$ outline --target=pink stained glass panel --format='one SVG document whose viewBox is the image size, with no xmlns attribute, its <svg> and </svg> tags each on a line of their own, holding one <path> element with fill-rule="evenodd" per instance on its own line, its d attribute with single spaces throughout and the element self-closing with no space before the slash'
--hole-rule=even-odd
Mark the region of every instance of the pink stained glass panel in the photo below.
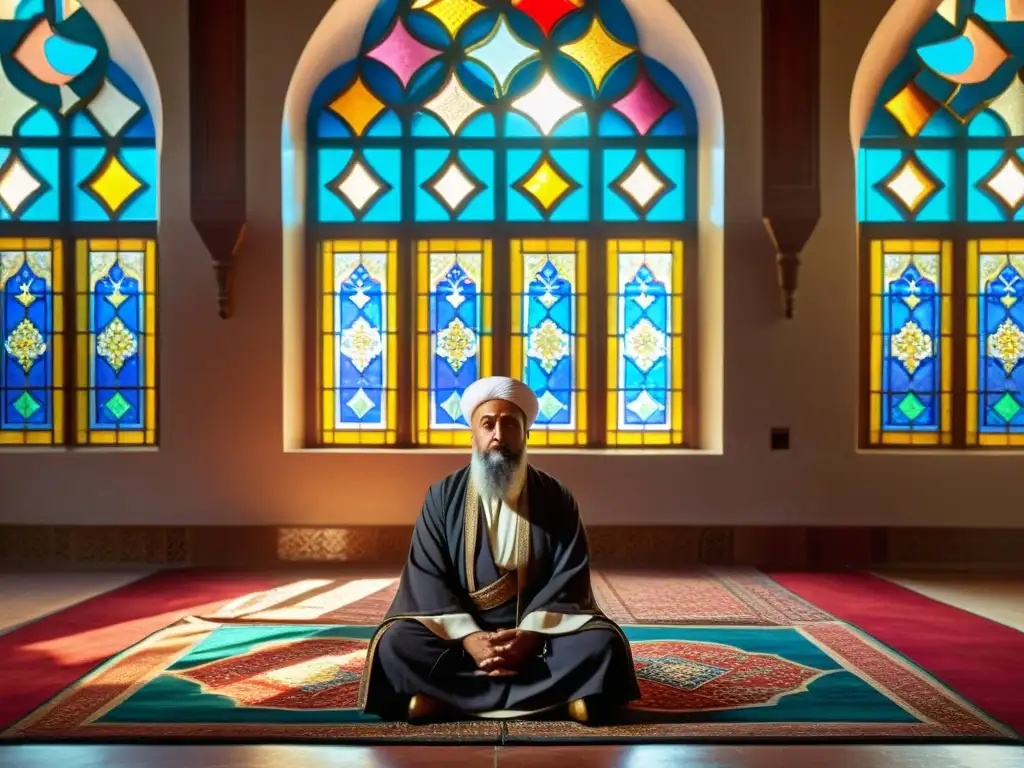
<svg viewBox="0 0 1024 768">
<path fill-rule="evenodd" d="M 641 135 L 646 135 L 653 125 L 671 109 L 673 105 L 654 84 L 646 74 L 642 74 L 638 82 L 628 94 L 613 104 L 614 108 L 630 121 Z"/>
<path fill-rule="evenodd" d="M 392 70 L 406 87 L 413 76 L 425 63 L 440 55 L 441 51 L 433 49 L 416 40 L 405 28 L 400 20 L 386 39 L 366 55 L 379 61 Z"/>
</svg>

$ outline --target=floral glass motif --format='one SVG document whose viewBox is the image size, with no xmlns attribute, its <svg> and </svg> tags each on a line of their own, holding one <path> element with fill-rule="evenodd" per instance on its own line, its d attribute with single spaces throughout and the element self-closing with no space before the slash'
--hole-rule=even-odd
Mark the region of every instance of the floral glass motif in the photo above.
<svg viewBox="0 0 1024 768">
<path fill-rule="evenodd" d="M 399 420 L 396 441 L 427 445 L 465 445 L 470 438 L 457 401 L 467 383 L 491 370 L 491 242 L 458 239 L 461 226 L 509 225 L 507 238 L 496 245 L 504 289 L 512 293 L 513 318 L 503 317 L 500 370 L 516 369 L 547 394 L 533 441 L 550 445 L 583 445 L 602 429 L 587 408 L 586 301 L 587 254 L 577 241 L 517 241 L 519 223 L 538 227 L 613 222 L 619 227 L 652 223 L 692 226 L 696 219 L 697 123 L 693 101 L 675 75 L 641 51 L 635 26 L 622 0 L 380 0 L 367 24 L 358 56 L 331 72 L 315 90 L 308 112 L 309 219 L 318 229 L 320 243 L 352 235 L 340 225 L 365 227 L 366 236 L 379 237 L 392 224 L 409 233 L 412 265 L 399 259 L 398 282 L 417 291 L 412 354 L 394 355 L 399 371 L 409 356 L 415 359 L 413 402 L 386 397 L 366 419 Z M 682 441 L 681 357 L 672 346 L 669 367 L 649 375 L 650 398 L 662 398 L 667 422 L 655 415 L 612 429 L 625 445 L 644 432 L 661 433 L 645 444 L 675 444 Z M 365 432 L 323 423 L 323 443 L 361 442 Z M 547 308 L 535 293 L 546 278 L 561 286 L 558 302 Z M 526 243 L 558 243 L 546 266 Z M 666 311 L 680 298 L 670 275 Z M 619 292 L 610 274 L 607 292 Z M 681 278 L 681 254 L 673 263 Z M 335 417 L 348 406 L 334 404 Z M 681 349 L 681 336 L 670 341 Z"/>
<path fill-rule="evenodd" d="M 587 257 L 585 241 L 563 240 L 526 240 L 513 242 L 511 254 L 512 309 L 511 370 L 538 395 L 539 413 L 530 435 L 530 443 L 536 445 L 580 445 L 586 443 L 588 398 L 585 385 L 587 369 Z"/>
<path fill-rule="evenodd" d="M 128 74 L 112 60 L 101 29 L 78 0 L 10 0 L 0 4 L 0 199 L 0 238 L 8 227 L 38 235 L 4 250 L 8 266 L 20 261 L 19 271 L 6 276 L 8 293 L 13 283 L 22 300 L 0 306 L 0 322 L 5 328 L 18 314 L 14 307 L 22 304 L 27 322 L 13 338 L 5 334 L 3 385 L 28 387 L 1 416 L 0 442 L 93 444 L 100 443 L 152 444 L 156 442 L 155 275 L 153 240 L 95 241 L 93 237 L 118 237 L 122 227 L 131 227 L 133 238 L 155 235 L 157 163 L 155 126 L 143 96 Z M 8 363 L 43 348 L 20 386 L 11 378 Z M 65 300 L 63 274 L 75 274 L 76 301 Z M 73 423 L 63 422 L 65 392 L 72 391 Z M 78 340 L 65 346 L 64 332 Z M 73 369 L 78 375 L 74 382 L 66 380 Z M 13 359 L 8 346 L 20 350 Z M 64 261 L 74 253 L 75 263 Z"/>
<path fill-rule="evenodd" d="M 393 404 L 397 388 L 397 262 L 395 241 L 327 241 L 322 245 L 321 268 L 323 292 L 321 324 L 321 367 L 322 440 L 326 443 L 390 444 L 396 441 L 396 410 Z"/>
<path fill-rule="evenodd" d="M 447 445 L 468 445 L 470 437 L 460 404 L 465 389 L 477 379 L 489 375 L 493 369 L 492 348 L 492 250 L 490 241 L 423 241 L 418 244 L 417 347 L 417 406 L 418 442 L 422 444 Z"/>
<path fill-rule="evenodd" d="M 970 326 L 968 350 L 967 437 L 969 443 L 995 446 L 1024 445 L 1024 240 L 974 242 L 969 245 L 968 296 L 977 309 L 968 313 Z"/>
<path fill-rule="evenodd" d="M 149 425 L 153 423 L 156 403 L 155 380 L 155 249 L 151 240 L 91 240 L 78 243 L 77 274 L 79 317 L 89 317 L 89 328 L 78 328 L 79 347 L 89 349 L 88 365 L 78 367 L 78 443 L 106 444 L 111 443 L 132 444 L 155 443 L 155 435 Z"/>
<path fill-rule="evenodd" d="M 608 274 L 615 277 L 616 290 L 608 302 L 608 330 L 616 351 L 608 360 L 608 408 L 609 414 L 608 445 L 661 445 L 681 442 L 683 429 L 683 363 L 682 350 L 683 328 L 683 261 L 682 244 L 676 241 L 621 241 L 608 243 Z"/>
<path fill-rule="evenodd" d="M 871 314 L 880 330 L 871 337 L 872 358 L 870 398 L 872 441 L 887 444 L 948 444 L 951 439 L 951 293 L 951 253 L 949 245 L 933 241 L 884 241 L 873 244 L 871 267 Z"/>
<path fill-rule="evenodd" d="M 55 298 L 63 289 L 60 242 L 41 239 L 0 238 L 0 335 L 4 341 L 0 369 L 0 443 L 49 444 L 56 442 L 63 430 L 64 388 L 54 384 L 62 379 L 65 343 L 62 314 L 55 311 Z"/>
</svg>

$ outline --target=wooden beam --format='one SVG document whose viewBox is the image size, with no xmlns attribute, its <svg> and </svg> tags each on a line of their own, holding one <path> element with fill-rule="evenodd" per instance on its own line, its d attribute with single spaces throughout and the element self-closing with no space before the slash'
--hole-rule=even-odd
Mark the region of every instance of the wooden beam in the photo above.
<svg viewBox="0 0 1024 768">
<path fill-rule="evenodd" d="M 775 246 L 779 280 L 786 318 L 793 318 L 801 255 L 820 218 L 819 148 L 820 0 L 762 0 L 763 154 L 763 220 Z"/>
<path fill-rule="evenodd" d="M 227 319 L 232 313 L 232 272 L 244 239 L 246 224 L 246 153 L 245 0 L 189 0 L 191 164 L 191 219 L 212 260 L 216 280 L 218 315 Z"/>
</svg>

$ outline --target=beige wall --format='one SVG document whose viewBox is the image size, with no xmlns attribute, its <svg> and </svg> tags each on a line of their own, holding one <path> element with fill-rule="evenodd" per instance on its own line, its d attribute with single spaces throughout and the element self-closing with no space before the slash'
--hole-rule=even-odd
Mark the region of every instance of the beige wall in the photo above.
<svg viewBox="0 0 1024 768">
<path fill-rule="evenodd" d="M 890 0 L 823 1 L 822 220 L 804 256 L 796 320 L 780 319 L 772 252 L 760 220 L 760 32 L 758 0 L 673 0 L 706 53 L 721 91 L 725 124 L 724 386 L 723 453 L 657 456 L 598 454 L 534 455 L 534 463 L 558 475 L 576 491 L 586 519 L 592 523 L 844 524 L 1020 526 L 1020 458 L 1011 456 L 860 454 L 855 449 L 857 398 L 854 161 L 850 144 L 850 97 L 858 63 Z M 330 0 L 249 0 L 249 237 L 236 274 L 236 315 L 228 322 L 217 319 L 210 260 L 188 220 L 187 4 L 182 0 L 119 0 L 149 55 L 160 89 L 163 111 L 161 217 L 162 444 L 158 450 L 126 452 L 5 452 L 0 455 L 0 522 L 47 523 L 313 524 L 408 523 L 415 518 L 427 484 L 462 464 L 464 456 L 450 453 L 371 454 L 287 452 L 283 449 L 281 143 L 283 105 L 291 74 Z M 769 430 L 777 425 L 792 428 L 792 451 L 769 452 Z"/>
</svg>

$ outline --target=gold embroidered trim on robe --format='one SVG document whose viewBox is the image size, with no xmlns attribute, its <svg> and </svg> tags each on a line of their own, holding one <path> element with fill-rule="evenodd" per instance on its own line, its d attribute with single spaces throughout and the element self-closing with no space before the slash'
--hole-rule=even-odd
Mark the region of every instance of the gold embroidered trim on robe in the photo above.
<svg viewBox="0 0 1024 768">
<path fill-rule="evenodd" d="M 485 587 L 470 594 L 470 598 L 478 610 L 485 611 L 501 606 L 518 595 L 518 575 L 516 571 L 510 571 L 505 573 L 496 581 Z"/>
</svg>

